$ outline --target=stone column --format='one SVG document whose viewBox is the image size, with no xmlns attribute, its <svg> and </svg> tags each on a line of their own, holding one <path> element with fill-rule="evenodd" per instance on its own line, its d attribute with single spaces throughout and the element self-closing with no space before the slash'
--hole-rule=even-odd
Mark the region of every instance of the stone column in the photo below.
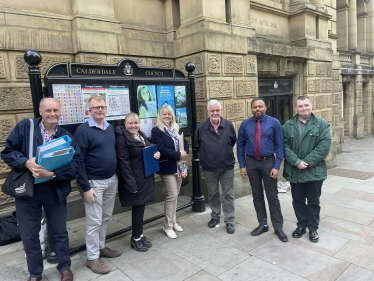
<svg viewBox="0 0 374 281">
<path fill-rule="evenodd" d="M 182 26 L 196 22 L 205 19 L 221 22 L 226 22 L 225 4 L 225 0 L 179 0 L 180 9 L 181 23 Z"/>
<path fill-rule="evenodd" d="M 226 19 L 227 23 L 231 24 L 232 32 L 233 34 L 241 36 L 251 37 L 255 36 L 255 30 L 251 27 L 250 22 L 251 21 L 250 16 L 250 0 L 226 0 Z"/>
<path fill-rule="evenodd" d="M 357 46 L 358 50 L 362 53 L 366 53 L 366 37 L 367 33 L 366 28 L 367 19 L 367 15 L 366 13 L 364 14 L 360 14 L 357 19 L 357 24 L 360 28 L 358 29 L 357 40 Z"/>
<path fill-rule="evenodd" d="M 176 35 L 175 36 L 176 31 L 180 26 L 181 25 L 180 16 L 180 12 L 179 1 L 177 0 L 166 0 L 165 3 L 165 11 L 166 21 L 167 39 L 168 41 L 172 41 L 175 39 Z"/>
<path fill-rule="evenodd" d="M 337 33 L 339 36 L 337 40 L 337 47 L 340 49 L 348 50 L 348 33 L 349 35 L 348 29 L 349 25 L 348 16 L 349 5 L 347 4 L 346 0 L 338 0 L 337 3 Z"/>
<path fill-rule="evenodd" d="M 366 34 L 366 52 L 369 53 L 374 53 L 374 1 L 369 1 L 367 5 L 367 9 Z"/>
<path fill-rule="evenodd" d="M 356 0 L 350 0 L 348 15 L 349 28 L 348 49 L 352 50 L 356 50 L 357 48 L 357 13 Z"/>
</svg>

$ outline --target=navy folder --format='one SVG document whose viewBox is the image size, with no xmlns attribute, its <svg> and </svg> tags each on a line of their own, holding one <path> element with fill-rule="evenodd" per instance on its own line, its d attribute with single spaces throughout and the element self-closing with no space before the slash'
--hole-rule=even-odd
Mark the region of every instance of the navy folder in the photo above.
<svg viewBox="0 0 374 281">
<path fill-rule="evenodd" d="M 147 177 L 159 171 L 160 170 L 159 166 L 159 162 L 157 158 L 156 160 L 154 157 L 154 155 L 157 151 L 157 147 L 156 145 L 152 145 L 148 147 L 142 149 L 143 160 L 144 164 L 145 177 Z"/>
</svg>

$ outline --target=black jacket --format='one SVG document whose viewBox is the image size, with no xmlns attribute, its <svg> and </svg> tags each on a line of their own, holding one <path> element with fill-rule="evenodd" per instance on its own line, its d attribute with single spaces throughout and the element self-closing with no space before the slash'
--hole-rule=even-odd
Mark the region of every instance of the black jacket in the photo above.
<svg viewBox="0 0 374 281">
<path fill-rule="evenodd" d="M 155 185 L 154 174 L 145 178 L 144 166 L 142 152 L 143 148 L 150 145 L 144 133 L 139 131 L 140 135 L 144 138 L 146 145 L 144 145 L 141 141 L 137 140 L 126 130 L 124 126 L 118 126 L 115 131 L 116 137 L 116 142 L 115 146 L 117 155 L 117 169 L 119 173 L 119 182 L 118 187 L 119 193 L 119 197 L 122 207 L 141 205 L 156 200 L 155 191 Z M 136 191 L 138 193 L 132 193 Z"/>
<path fill-rule="evenodd" d="M 179 151 L 175 151 L 175 147 L 174 142 L 172 138 L 167 131 L 161 131 L 157 126 L 152 129 L 151 139 L 153 143 L 157 145 L 157 149 L 161 154 L 159 161 L 160 171 L 156 174 L 173 174 L 177 173 L 177 161 L 179 161 L 181 153 Z M 184 138 L 184 149 L 188 155 L 189 152 L 188 141 Z M 181 134 L 181 132 L 178 133 Z"/>
<path fill-rule="evenodd" d="M 231 121 L 221 118 L 221 122 L 218 128 L 218 136 L 212 125 L 209 118 L 208 119 L 198 124 L 194 137 L 195 142 L 194 143 L 195 147 L 199 152 L 200 165 L 205 170 L 218 173 L 227 171 L 234 168 L 235 160 L 233 149 L 237 140 L 236 133 Z"/>
<path fill-rule="evenodd" d="M 71 189 L 70 181 L 76 179 L 83 164 L 83 159 L 80 152 L 80 149 L 73 136 L 67 131 L 60 126 L 59 126 L 54 138 L 58 138 L 67 135 L 72 139 L 71 145 L 75 151 L 74 157 L 70 163 L 62 167 L 55 170 L 56 178 L 39 184 L 37 185 L 44 185 L 48 189 L 51 185 L 56 191 L 61 202 L 69 195 Z M 18 123 L 7 139 L 5 148 L 1 153 L 1 157 L 4 162 L 8 164 L 11 168 L 15 168 L 21 171 L 27 169 L 23 166 L 24 162 L 28 160 L 30 122 L 28 118 Z M 43 140 L 39 126 L 42 118 L 40 117 L 35 119 L 34 120 L 33 158 L 35 156 L 37 147 L 43 144 Z"/>
</svg>

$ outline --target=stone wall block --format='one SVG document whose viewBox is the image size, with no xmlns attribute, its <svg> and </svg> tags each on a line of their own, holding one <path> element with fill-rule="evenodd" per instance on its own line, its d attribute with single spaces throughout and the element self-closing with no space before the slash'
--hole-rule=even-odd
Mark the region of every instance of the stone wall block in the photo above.
<svg viewBox="0 0 374 281">
<path fill-rule="evenodd" d="M 335 93 L 334 95 L 333 93 L 334 99 L 334 103 L 339 104 L 341 104 L 342 97 L 341 93 Z"/>
<path fill-rule="evenodd" d="M 239 75 L 243 75 L 244 73 L 244 61 L 243 56 L 239 55 L 223 55 L 223 65 L 224 75 L 234 75 L 238 74 Z"/>
<path fill-rule="evenodd" d="M 29 112 L 31 113 L 26 113 L 16 114 L 16 122 L 18 123 L 23 120 L 26 119 L 33 119 L 34 117 L 34 116 L 33 112 Z"/>
<path fill-rule="evenodd" d="M 341 116 L 341 112 L 340 105 L 338 104 L 334 104 L 333 106 L 332 104 L 332 109 L 333 115 L 337 115 Z"/>
<path fill-rule="evenodd" d="M 326 77 L 331 77 L 332 75 L 332 63 L 326 63 Z"/>
<path fill-rule="evenodd" d="M 6 52 L 0 52 L 0 82 L 7 81 L 11 80 L 10 79 L 10 68 L 9 63 L 8 56 Z"/>
<path fill-rule="evenodd" d="M 304 95 L 309 98 L 313 106 L 313 110 L 315 108 L 317 108 L 316 103 L 316 95 L 314 94 L 306 94 L 308 95 Z"/>
<path fill-rule="evenodd" d="M 327 122 L 332 123 L 333 121 L 332 109 L 323 109 L 325 110 L 321 110 L 321 117 L 327 121 Z"/>
<path fill-rule="evenodd" d="M 4 145 L 7 138 L 15 126 L 16 124 L 16 116 L 12 114 L 13 115 L 0 115 L 0 145 Z"/>
<path fill-rule="evenodd" d="M 151 58 L 147 58 L 146 65 L 150 67 L 159 68 L 173 68 L 174 66 L 174 60 L 172 59 L 161 59 Z"/>
<path fill-rule="evenodd" d="M 285 76 L 286 74 L 287 68 L 288 62 L 287 64 L 287 59 L 285 58 L 280 58 L 279 61 L 279 76 Z"/>
<path fill-rule="evenodd" d="M 11 169 L 7 164 L 3 162 L 4 161 L 0 159 L 0 178 L 6 178 L 7 174 L 9 173 Z M 0 147 L 0 151 L 1 151 L 6 147 Z"/>
<path fill-rule="evenodd" d="M 322 118 L 321 111 L 322 110 L 316 110 L 312 109 L 314 110 L 312 111 L 315 116 L 318 117 Z"/>
<path fill-rule="evenodd" d="M 0 102 L 1 106 L 0 111 L 3 110 L 7 110 L 28 109 L 32 109 L 33 107 L 32 101 L 31 92 L 30 88 L 25 88 L 7 87 L 1 88 L 0 86 Z"/>
<path fill-rule="evenodd" d="M 258 72 L 262 72 L 267 73 L 274 74 L 278 73 L 279 63 L 279 59 L 275 58 L 276 57 L 260 56 L 262 57 L 258 57 L 257 62 Z"/>
<path fill-rule="evenodd" d="M 324 92 L 328 92 L 326 91 L 331 92 L 332 90 L 332 79 L 321 79 L 321 91 Z"/>
<path fill-rule="evenodd" d="M 246 99 L 246 108 L 247 110 L 245 119 L 248 118 L 252 117 L 253 115 L 251 107 L 251 103 L 252 99 Z"/>
<path fill-rule="evenodd" d="M 11 74 L 12 80 L 23 79 L 29 79 L 28 72 L 28 64 L 24 60 L 24 53 L 15 52 L 10 54 L 10 60 Z M 61 54 L 57 55 L 53 55 L 42 53 L 41 52 L 42 60 L 39 65 L 42 78 L 50 66 L 58 63 L 69 62 L 73 62 L 74 58 L 72 55 L 65 55 Z"/>
<path fill-rule="evenodd" d="M 312 78 L 307 78 L 306 81 L 306 88 L 307 86 L 306 92 L 320 92 L 321 88 L 321 81 L 320 79 Z"/>
<path fill-rule="evenodd" d="M 233 98 L 233 91 L 234 93 L 233 86 L 233 78 L 218 78 L 220 79 L 214 78 L 207 78 L 207 85 L 208 99 L 229 98 Z"/>
<path fill-rule="evenodd" d="M 334 99 L 333 94 L 329 93 L 327 93 L 326 96 L 326 107 L 331 107 L 333 103 Z"/>
<path fill-rule="evenodd" d="M 146 59 L 145 57 L 141 57 L 123 56 L 109 56 L 108 54 L 107 59 L 109 64 L 116 65 L 118 64 L 118 62 L 124 59 L 130 59 L 134 61 L 139 67 L 143 67 L 146 66 Z"/>
<path fill-rule="evenodd" d="M 332 77 L 334 81 L 339 81 L 339 70 L 332 70 Z"/>
<path fill-rule="evenodd" d="M 342 84 L 338 81 L 333 81 L 332 84 L 333 82 L 333 87 L 332 91 L 335 92 L 342 92 Z"/>
<path fill-rule="evenodd" d="M 324 108 L 327 106 L 326 97 L 326 95 L 324 94 L 317 94 L 319 95 L 315 95 L 315 107 L 319 109 Z"/>
<path fill-rule="evenodd" d="M 196 105 L 196 111 L 197 123 L 199 123 L 207 119 L 207 103 L 197 102 Z"/>
<path fill-rule="evenodd" d="M 224 101 L 224 108 L 226 119 L 227 119 L 231 121 L 242 120 L 246 118 L 246 115 L 245 100 L 232 100 L 228 101 Z"/>
<path fill-rule="evenodd" d="M 234 78 L 234 88 L 235 96 L 239 98 L 243 98 L 244 97 L 246 98 L 251 97 L 253 98 L 258 96 L 258 92 L 257 79 L 256 77 L 251 77 L 247 78 Z"/>
<path fill-rule="evenodd" d="M 236 121 L 238 122 L 234 122 L 234 127 L 237 134 L 238 134 L 240 127 L 243 121 Z"/>
<path fill-rule="evenodd" d="M 103 54 L 88 54 L 80 53 L 75 56 L 75 62 L 81 63 L 100 64 L 107 64 L 107 56 Z"/>
<path fill-rule="evenodd" d="M 335 115 L 334 118 L 334 122 L 333 126 L 339 126 L 340 119 L 340 115 Z"/>
<path fill-rule="evenodd" d="M 176 68 L 177 68 L 183 72 L 186 76 L 186 78 L 188 74 L 186 70 L 185 69 L 185 65 L 189 62 L 193 62 L 195 65 L 195 70 L 194 74 L 197 75 L 203 75 L 204 73 L 204 57 L 203 53 L 199 53 L 199 54 L 184 57 L 176 59 Z"/>
<path fill-rule="evenodd" d="M 362 88 L 362 83 L 356 83 L 355 86 L 355 91 L 362 91 L 363 87 Z"/>
<path fill-rule="evenodd" d="M 221 56 L 222 55 L 218 54 L 207 53 L 205 59 L 206 57 L 207 73 L 210 74 L 221 74 L 222 64 Z"/>
<path fill-rule="evenodd" d="M 195 81 L 195 90 L 196 100 L 207 100 L 207 96 L 206 83 L 205 78 L 196 78 Z"/>
<path fill-rule="evenodd" d="M 0 180 L 0 206 L 2 206 L 6 205 L 15 201 L 15 198 L 8 195 L 7 195 L 1 191 L 2 186 L 5 180 L 5 178 L 1 179 Z"/>
<path fill-rule="evenodd" d="M 257 76 L 257 56 L 255 55 L 247 55 L 246 58 L 246 75 L 252 75 Z"/>
<path fill-rule="evenodd" d="M 326 74 L 326 66 L 324 62 L 315 62 L 316 74 L 318 76 L 325 76 Z"/>
<path fill-rule="evenodd" d="M 308 76 L 314 76 L 315 74 L 315 65 L 314 61 L 309 61 L 308 64 Z"/>
</svg>

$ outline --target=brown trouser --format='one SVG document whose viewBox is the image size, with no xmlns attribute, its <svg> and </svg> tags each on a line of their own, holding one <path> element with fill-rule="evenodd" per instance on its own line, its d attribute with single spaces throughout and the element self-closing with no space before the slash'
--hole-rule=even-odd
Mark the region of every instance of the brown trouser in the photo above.
<svg viewBox="0 0 374 281">
<path fill-rule="evenodd" d="M 164 182 L 165 186 L 166 193 L 165 206 L 164 204 L 165 217 L 164 226 L 165 230 L 171 230 L 176 223 L 176 211 L 178 195 L 181 187 L 182 179 L 178 179 L 177 175 L 171 174 L 167 175 L 160 175 L 161 180 Z"/>
</svg>

